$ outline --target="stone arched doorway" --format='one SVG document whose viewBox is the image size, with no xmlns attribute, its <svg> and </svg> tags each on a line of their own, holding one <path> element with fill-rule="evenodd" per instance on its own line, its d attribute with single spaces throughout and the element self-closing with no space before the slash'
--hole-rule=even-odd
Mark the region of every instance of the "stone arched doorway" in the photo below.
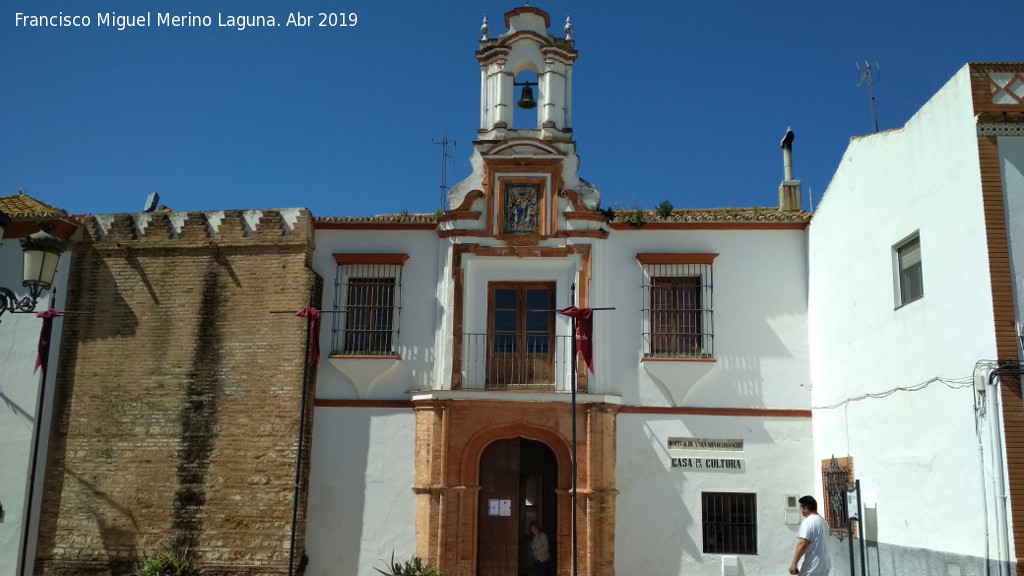
<svg viewBox="0 0 1024 576">
<path fill-rule="evenodd" d="M 495 441 L 484 449 L 480 459 L 479 472 L 480 487 L 478 509 L 477 538 L 478 545 L 477 576 L 528 576 L 534 573 L 534 566 L 529 552 L 531 538 L 528 528 L 531 522 L 537 522 L 546 535 L 558 535 L 556 490 L 557 486 L 558 468 L 554 452 L 543 443 L 519 437 Z M 551 542 L 553 551 L 558 549 L 555 543 Z"/>
<path fill-rule="evenodd" d="M 486 463 L 485 451 L 503 441 L 520 444 L 520 449 L 506 448 L 522 456 L 522 443 L 526 443 L 529 460 L 534 449 L 551 456 L 555 463 L 541 468 L 554 479 L 554 509 L 543 513 L 556 562 L 555 573 L 563 574 L 572 567 L 572 415 L 565 403 L 432 399 L 416 399 L 416 476 L 417 512 L 416 517 L 417 555 L 443 570 L 447 576 L 481 576 L 482 557 L 493 552 L 481 544 L 480 521 L 492 497 L 481 494 L 488 481 L 482 475 L 494 465 Z M 595 403 L 577 406 L 579 496 L 577 509 L 579 574 L 583 576 L 610 576 L 614 571 L 614 454 L 615 406 Z M 520 576 L 518 555 L 511 576 Z M 517 520 L 513 532 L 527 531 Z M 509 514 L 519 513 L 509 502 Z M 511 539 L 518 543 L 518 534 Z"/>
</svg>

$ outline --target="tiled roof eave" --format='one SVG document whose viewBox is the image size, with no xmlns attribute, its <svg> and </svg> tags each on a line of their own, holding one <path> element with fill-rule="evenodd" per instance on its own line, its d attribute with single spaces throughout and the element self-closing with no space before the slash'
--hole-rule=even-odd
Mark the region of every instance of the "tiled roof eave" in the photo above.
<svg viewBox="0 0 1024 576">
<path fill-rule="evenodd" d="M 768 224 L 774 223 L 787 224 L 805 224 L 811 220 L 812 213 L 803 211 L 786 211 L 778 209 L 762 208 L 731 209 L 675 210 L 666 218 L 653 211 L 627 211 L 617 212 L 611 223 L 632 225 L 671 224 Z M 642 217 L 641 222 L 637 220 L 638 215 Z"/>
<path fill-rule="evenodd" d="M 415 214 L 411 215 L 387 215 L 367 217 L 314 217 L 314 226 L 318 229 L 392 229 L 415 230 L 436 230 L 438 223 L 436 217 L 432 214 Z"/>
</svg>

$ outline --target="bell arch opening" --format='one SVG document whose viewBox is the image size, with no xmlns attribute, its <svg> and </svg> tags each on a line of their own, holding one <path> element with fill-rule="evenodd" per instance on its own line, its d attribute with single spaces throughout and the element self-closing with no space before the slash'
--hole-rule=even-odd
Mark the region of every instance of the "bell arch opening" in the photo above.
<svg viewBox="0 0 1024 576">
<path fill-rule="evenodd" d="M 527 68 L 517 73 L 514 79 L 515 88 L 514 93 L 513 119 L 512 128 L 518 130 L 535 130 L 539 128 L 538 116 L 540 108 L 541 97 L 538 76 L 535 70 Z"/>
</svg>

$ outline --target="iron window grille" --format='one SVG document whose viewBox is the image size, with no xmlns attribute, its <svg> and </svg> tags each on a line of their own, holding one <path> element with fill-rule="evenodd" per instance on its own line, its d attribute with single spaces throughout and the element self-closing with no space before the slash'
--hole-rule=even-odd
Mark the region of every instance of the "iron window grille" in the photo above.
<svg viewBox="0 0 1024 576">
<path fill-rule="evenodd" d="M 645 357 L 662 358 L 712 358 L 714 337 L 712 300 L 713 292 L 712 263 L 680 263 L 660 264 L 643 264 L 642 305 L 644 352 Z"/>
<path fill-rule="evenodd" d="M 710 554 L 757 554 L 757 532 L 756 495 L 751 493 L 738 493 L 704 492 L 702 496 L 702 518 L 703 552 Z"/>
<path fill-rule="evenodd" d="M 332 344 L 333 353 L 347 355 L 396 355 L 400 329 L 402 274 L 402 266 L 395 264 L 360 263 L 348 265 L 339 265 L 336 273 L 334 309 L 345 313 L 333 315 Z"/>
<path fill-rule="evenodd" d="M 831 534 L 844 538 L 848 535 L 849 517 L 849 512 L 847 508 L 847 484 L 854 482 L 852 457 L 838 458 L 833 457 L 822 461 L 822 477 L 825 500 L 819 507 L 825 510 L 818 510 L 824 517 L 829 526 Z"/>
</svg>

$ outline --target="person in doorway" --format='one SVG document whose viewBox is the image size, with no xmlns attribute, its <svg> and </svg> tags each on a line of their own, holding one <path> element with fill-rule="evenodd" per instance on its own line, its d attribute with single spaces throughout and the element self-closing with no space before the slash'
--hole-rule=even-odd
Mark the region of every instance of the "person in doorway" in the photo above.
<svg viewBox="0 0 1024 576">
<path fill-rule="evenodd" d="M 549 566 L 551 557 L 548 538 L 545 533 L 541 531 L 537 522 L 531 522 L 529 526 L 530 533 L 534 536 L 531 542 L 531 553 L 535 561 L 536 572 L 536 576 L 549 576 Z"/>
<path fill-rule="evenodd" d="M 789 569 L 790 575 L 813 576 L 828 576 L 830 569 L 830 560 L 827 543 L 829 534 L 829 527 L 825 519 L 817 513 L 817 502 L 812 496 L 808 495 L 799 499 L 800 511 L 804 517 L 800 525 L 795 553 Z M 803 561 L 798 568 L 798 563 L 802 557 Z"/>
</svg>

